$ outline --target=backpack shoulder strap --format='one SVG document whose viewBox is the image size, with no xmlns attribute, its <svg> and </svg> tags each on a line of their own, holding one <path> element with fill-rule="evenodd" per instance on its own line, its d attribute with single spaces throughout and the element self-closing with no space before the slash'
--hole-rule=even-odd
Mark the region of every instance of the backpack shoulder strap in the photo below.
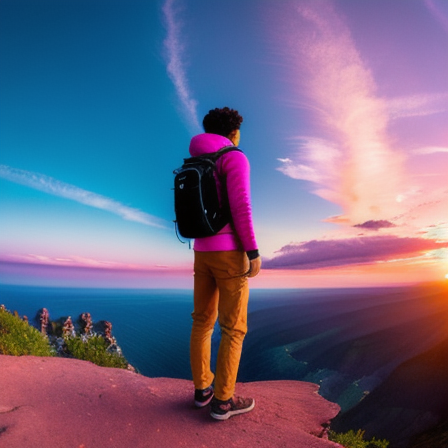
<svg viewBox="0 0 448 448">
<path fill-rule="evenodd" d="M 215 161 L 223 155 L 231 151 L 236 151 L 243 152 L 238 147 L 234 146 L 227 146 L 222 148 L 215 153 L 214 152 Z"/>
<path fill-rule="evenodd" d="M 217 176 L 221 176 L 220 170 L 221 166 L 220 164 L 218 168 L 217 163 L 218 159 L 227 153 L 233 151 L 243 152 L 242 150 L 235 146 L 227 146 L 222 148 L 216 152 L 212 154 L 213 158 L 213 163 L 214 163 L 217 170 Z"/>
<path fill-rule="evenodd" d="M 184 158 L 184 165 L 188 165 L 203 161 L 208 161 L 213 167 L 219 158 L 225 154 L 231 151 L 237 151 L 242 152 L 242 150 L 235 146 L 226 146 L 217 151 L 212 153 L 208 153 L 197 156 L 190 157 L 188 158 Z"/>
</svg>

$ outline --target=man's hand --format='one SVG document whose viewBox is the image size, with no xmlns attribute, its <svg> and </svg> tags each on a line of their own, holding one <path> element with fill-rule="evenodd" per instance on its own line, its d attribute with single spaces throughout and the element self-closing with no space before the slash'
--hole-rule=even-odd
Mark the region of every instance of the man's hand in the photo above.
<svg viewBox="0 0 448 448">
<path fill-rule="evenodd" d="M 260 256 L 257 257 L 257 258 L 250 260 L 250 272 L 248 276 L 251 277 L 255 277 L 259 272 L 261 268 L 262 261 Z"/>
</svg>

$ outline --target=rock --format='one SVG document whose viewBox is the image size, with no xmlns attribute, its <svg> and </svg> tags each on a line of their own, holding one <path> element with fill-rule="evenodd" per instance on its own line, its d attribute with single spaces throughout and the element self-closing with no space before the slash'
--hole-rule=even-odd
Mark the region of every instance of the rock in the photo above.
<svg viewBox="0 0 448 448">
<path fill-rule="evenodd" d="M 237 394 L 253 396 L 256 402 L 254 411 L 222 422 L 211 419 L 208 409 L 195 409 L 193 403 L 193 387 L 191 381 L 166 378 L 150 378 L 125 370 L 99 367 L 86 361 L 60 358 L 16 357 L 0 355 L 0 446 L 11 448 L 169 448 L 178 447 L 211 448 L 226 447 L 289 448 L 323 448 L 340 446 L 321 437 L 328 422 L 338 414 L 339 406 L 326 400 L 318 395 L 318 385 L 294 381 L 273 381 L 237 384 Z"/>
</svg>

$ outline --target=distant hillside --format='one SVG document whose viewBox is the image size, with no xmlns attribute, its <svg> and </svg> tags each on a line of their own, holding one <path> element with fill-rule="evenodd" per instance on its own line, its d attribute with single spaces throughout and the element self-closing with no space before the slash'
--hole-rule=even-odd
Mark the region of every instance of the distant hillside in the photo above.
<svg viewBox="0 0 448 448">
<path fill-rule="evenodd" d="M 417 287 L 330 291 L 318 297 L 299 297 L 296 301 L 280 302 L 278 307 L 254 312 L 250 317 L 250 328 L 243 356 L 241 371 L 253 380 L 278 379 L 294 379 L 314 382 L 320 385 L 320 394 L 330 401 L 337 402 L 342 408 L 341 415 L 336 418 L 331 428 L 340 431 L 366 429 L 366 437 L 386 438 L 399 446 L 410 448 L 406 444 L 413 436 L 442 424 L 448 413 L 448 297 L 446 284 L 434 284 Z M 438 448 L 448 445 L 431 445 L 425 447 Z"/>
<path fill-rule="evenodd" d="M 366 429 L 366 435 L 373 434 L 391 441 L 391 447 L 424 447 L 439 448 L 448 447 L 448 338 L 434 348 L 403 363 L 378 387 L 354 408 L 335 419 L 332 425 L 332 429 L 343 431 L 355 427 L 360 427 Z M 414 437 L 419 433 L 421 437 Z"/>
</svg>

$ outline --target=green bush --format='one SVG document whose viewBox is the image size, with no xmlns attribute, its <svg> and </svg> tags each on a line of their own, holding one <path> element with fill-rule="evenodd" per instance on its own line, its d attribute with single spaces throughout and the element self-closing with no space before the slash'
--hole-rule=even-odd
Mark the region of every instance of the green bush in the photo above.
<svg viewBox="0 0 448 448">
<path fill-rule="evenodd" d="M 54 352 L 51 347 L 47 337 L 41 334 L 38 330 L 31 326 L 26 322 L 22 320 L 17 316 L 10 313 L 4 309 L 0 309 L 0 354 L 19 356 L 25 355 L 44 356 L 53 356 Z"/>
<path fill-rule="evenodd" d="M 127 362 L 124 357 L 116 353 L 109 352 L 107 349 L 108 345 L 104 338 L 98 335 L 94 335 L 89 337 L 81 336 L 70 337 L 65 339 L 66 348 L 68 353 L 75 358 L 92 362 L 97 365 L 104 367 L 108 367 L 127 368 Z"/>
<path fill-rule="evenodd" d="M 101 335 L 94 334 L 89 336 L 83 335 L 75 335 L 72 337 L 59 338 L 54 335 L 49 337 L 43 334 L 23 320 L 16 313 L 12 314 L 3 308 L 0 308 L 0 354 L 18 356 L 26 355 L 43 356 L 70 356 L 78 359 L 85 360 L 104 367 L 128 368 L 128 364 L 126 360 L 122 355 L 120 350 L 115 346 L 116 351 L 111 351 L 109 344 Z M 60 324 L 57 330 L 62 333 L 62 324 Z"/>
<path fill-rule="evenodd" d="M 374 438 L 370 441 L 365 441 L 364 438 L 365 431 L 359 430 L 356 432 L 351 430 L 346 433 L 337 433 L 330 431 L 329 435 L 329 439 L 334 442 L 338 443 L 342 445 L 346 448 L 387 448 L 390 443 L 386 440 L 378 440 Z"/>
</svg>

